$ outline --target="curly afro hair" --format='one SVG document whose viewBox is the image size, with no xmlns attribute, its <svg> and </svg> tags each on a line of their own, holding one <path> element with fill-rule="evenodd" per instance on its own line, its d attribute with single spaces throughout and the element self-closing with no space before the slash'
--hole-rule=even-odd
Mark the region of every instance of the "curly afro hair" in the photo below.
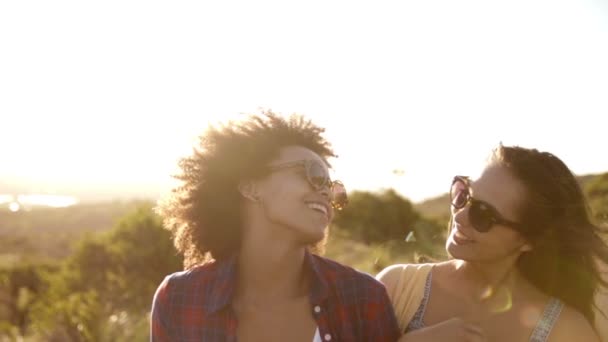
<svg viewBox="0 0 608 342">
<path fill-rule="evenodd" d="M 282 148 L 294 145 L 305 147 L 316 153 L 325 160 L 335 156 L 330 144 L 321 134 L 325 131 L 300 115 L 293 114 L 288 117 L 282 117 L 270 111 L 263 111 L 258 115 L 250 115 L 243 121 L 230 121 L 218 127 L 211 126 L 200 136 L 198 145 L 194 147 L 192 155 L 181 159 L 179 163 L 181 171 L 175 178 L 181 183 L 173 189 L 170 196 L 160 203 L 155 210 L 163 217 L 165 227 L 172 232 L 174 243 L 178 251 L 184 255 L 184 267 L 188 269 L 213 259 L 218 260 L 229 257 L 237 251 L 240 245 L 242 219 L 241 208 L 242 198 L 238 190 L 238 185 L 241 180 L 254 178 L 264 175 L 264 166 L 278 156 Z"/>
</svg>

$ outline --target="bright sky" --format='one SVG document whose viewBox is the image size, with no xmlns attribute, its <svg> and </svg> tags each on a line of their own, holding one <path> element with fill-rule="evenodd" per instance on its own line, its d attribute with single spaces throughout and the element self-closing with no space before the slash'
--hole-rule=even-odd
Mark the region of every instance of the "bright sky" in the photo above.
<svg viewBox="0 0 608 342">
<path fill-rule="evenodd" d="M 490 150 L 500 142 L 553 151 L 578 174 L 608 171 L 608 2 L 587 0 L 443 1 L 148 1 L 96 1 L 2 1 L 0 5 L 0 182 L 19 181 L 45 185 L 43 189 L 65 189 L 58 183 L 97 191 L 117 187 L 153 192 L 166 190 L 177 159 L 188 153 L 196 137 L 208 124 L 264 107 L 287 114 L 298 111 L 324 127 L 340 158 L 334 162 L 335 172 L 350 188 L 371 190 L 392 186 L 414 201 L 445 192 L 453 175 L 475 173 Z M 395 169 L 404 170 L 401 176 L 393 175 Z"/>
</svg>

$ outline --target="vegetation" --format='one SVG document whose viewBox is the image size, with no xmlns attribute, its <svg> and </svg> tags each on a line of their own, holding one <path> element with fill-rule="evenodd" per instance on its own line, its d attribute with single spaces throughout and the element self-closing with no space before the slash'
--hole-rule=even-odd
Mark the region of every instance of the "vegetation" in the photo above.
<svg viewBox="0 0 608 342">
<path fill-rule="evenodd" d="M 29 341 L 142 341 L 148 339 L 148 316 L 153 293 L 165 275 L 182 269 L 182 259 L 175 251 L 168 232 L 161 227 L 160 219 L 153 213 L 151 202 L 116 202 L 92 205 L 82 205 L 61 209 L 40 209 L 14 213 L 0 210 L 0 341 L 24 340 Z M 417 262 L 426 259 L 442 259 L 446 257 L 443 247 L 448 216 L 448 200 L 446 195 L 415 205 L 394 191 L 388 190 L 378 193 L 357 191 L 350 194 L 350 206 L 337 214 L 326 248 L 326 256 L 372 275 L 391 263 Z M 585 177 L 582 183 L 589 200 L 592 212 L 598 223 L 605 224 L 608 220 L 608 173 Z"/>
<path fill-rule="evenodd" d="M 175 252 L 170 237 L 170 233 L 162 228 L 160 220 L 151 210 L 151 204 L 140 204 L 125 216 L 110 230 L 82 235 L 73 246 L 68 257 L 34 265 L 17 263 L 5 265 L 1 279 L 0 292 L 4 309 L 0 311 L 0 335 L 10 339 L 19 336 L 27 336 L 33 340 L 60 341 L 130 341 L 147 339 L 147 317 L 152 296 L 157 286 L 167 274 L 181 270 L 182 258 Z M 63 244 L 61 237 L 50 242 Z M 38 261 L 45 252 L 39 250 Z M 57 246 L 49 246 L 52 251 Z"/>
</svg>

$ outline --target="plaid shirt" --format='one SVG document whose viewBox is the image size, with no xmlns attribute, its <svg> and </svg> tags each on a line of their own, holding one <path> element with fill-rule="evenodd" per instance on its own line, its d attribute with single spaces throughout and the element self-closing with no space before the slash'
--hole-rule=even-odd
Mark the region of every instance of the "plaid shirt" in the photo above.
<svg viewBox="0 0 608 342">
<path fill-rule="evenodd" d="M 237 320 L 231 305 L 236 279 L 236 257 L 227 260 L 206 264 L 187 271 L 175 273 L 166 277 L 159 286 L 154 297 L 151 316 L 151 341 L 236 341 Z M 310 291 L 311 314 L 316 321 L 322 341 L 395 341 L 400 337 L 400 333 L 391 303 L 383 285 L 370 276 L 330 260 L 308 253 L 305 259 L 313 274 L 312 285 Z"/>
</svg>

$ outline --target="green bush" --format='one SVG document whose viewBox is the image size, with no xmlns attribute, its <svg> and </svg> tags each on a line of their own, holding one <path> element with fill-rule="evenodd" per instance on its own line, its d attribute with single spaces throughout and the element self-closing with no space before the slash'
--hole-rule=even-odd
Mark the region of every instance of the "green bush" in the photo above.
<svg viewBox="0 0 608 342">
<path fill-rule="evenodd" d="M 142 330 L 142 317 L 147 317 L 154 291 L 165 275 L 182 269 L 182 260 L 173 247 L 169 231 L 162 228 L 161 221 L 152 211 L 150 206 L 142 206 L 124 218 L 111 230 L 101 234 L 88 236 L 78 243 L 73 254 L 64 263 L 59 271 L 49 276 L 48 281 L 50 286 L 43 300 L 37 303 L 36 312 L 33 318 L 35 334 L 47 340 L 76 341 L 105 341 L 128 340 L 128 336 L 140 336 L 148 331 L 135 331 L 124 327 L 137 327 Z"/>
</svg>

